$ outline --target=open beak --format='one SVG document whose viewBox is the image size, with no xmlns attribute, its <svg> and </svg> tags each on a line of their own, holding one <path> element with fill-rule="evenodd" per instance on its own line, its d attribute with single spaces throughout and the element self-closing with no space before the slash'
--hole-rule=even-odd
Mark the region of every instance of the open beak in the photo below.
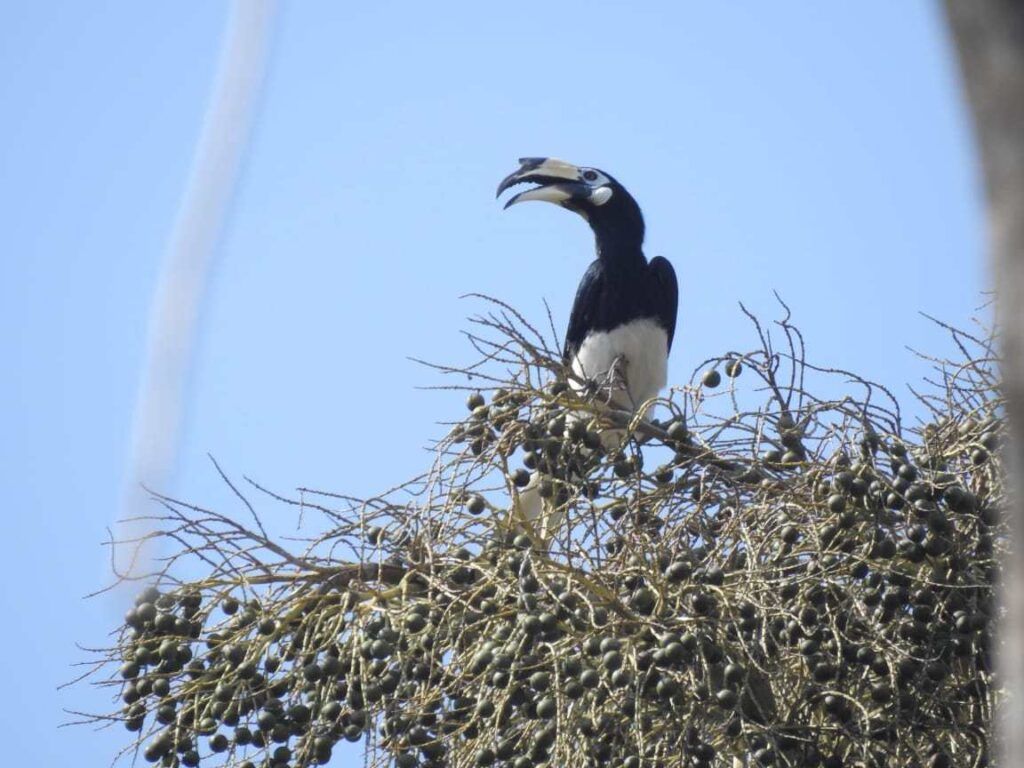
<svg viewBox="0 0 1024 768">
<path fill-rule="evenodd" d="M 573 202 L 581 202 L 591 197 L 592 189 L 581 180 L 580 170 L 572 164 L 552 158 L 520 158 L 520 169 L 507 176 L 498 186 L 496 197 L 513 186 L 523 183 L 533 183 L 539 185 L 514 195 L 505 204 L 505 209 L 516 203 L 533 200 L 544 201 L 562 205 Z"/>
</svg>

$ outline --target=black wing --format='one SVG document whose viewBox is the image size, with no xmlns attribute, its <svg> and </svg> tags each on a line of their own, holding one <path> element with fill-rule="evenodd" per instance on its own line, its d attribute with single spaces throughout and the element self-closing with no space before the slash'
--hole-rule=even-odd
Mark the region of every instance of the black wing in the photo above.
<svg viewBox="0 0 1024 768">
<path fill-rule="evenodd" d="M 670 262 L 663 257 L 657 256 L 651 260 L 648 266 L 648 287 L 651 306 L 656 316 L 666 331 L 669 351 L 672 343 L 676 325 L 678 300 L 678 285 L 674 270 Z"/>
<path fill-rule="evenodd" d="M 563 350 L 563 362 L 569 364 L 582 344 L 588 332 L 593 329 L 598 321 L 598 313 L 605 280 L 603 268 L 599 260 L 595 260 L 591 264 L 580 281 L 571 312 Z"/>
</svg>

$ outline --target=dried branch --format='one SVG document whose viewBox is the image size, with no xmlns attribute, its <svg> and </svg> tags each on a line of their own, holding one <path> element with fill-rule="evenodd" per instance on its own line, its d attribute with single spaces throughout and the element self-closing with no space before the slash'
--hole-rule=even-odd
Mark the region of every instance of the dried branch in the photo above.
<svg viewBox="0 0 1024 768">
<path fill-rule="evenodd" d="M 987 758 L 985 742 L 997 693 L 990 668 L 991 593 L 1005 534 L 992 510 L 1001 502 L 1004 487 L 996 450 L 1003 426 L 991 339 L 952 330 L 957 359 L 930 358 L 938 374 L 921 395 L 929 417 L 919 428 L 905 429 L 893 393 L 853 373 L 810 364 L 788 310 L 770 329 L 749 313 L 758 347 L 705 361 L 686 386 L 653 403 L 659 421 L 615 408 L 603 384 L 581 381 L 563 368 L 558 349 L 508 305 L 491 302 L 466 337 L 478 358 L 463 366 L 433 366 L 445 377 L 461 377 L 471 412 L 436 443 L 434 465 L 420 477 L 369 500 L 300 488 L 298 499 L 251 487 L 326 522 L 323 530 L 288 546 L 267 536 L 251 502 L 221 473 L 256 525 L 155 493 L 160 510 L 149 519 L 170 552 L 90 677 L 120 699 L 119 709 L 93 720 L 125 724 L 144 758 L 171 766 L 205 764 L 304 766 L 328 762 L 337 741 L 366 739 L 367 761 L 374 766 L 719 766 L 735 758 L 765 765 L 974 765 Z M 555 539 L 543 546 L 519 523 L 514 500 L 533 476 L 540 493 L 566 517 Z M 849 393 L 837 399 L 817 398 L 810 389 L 832 378 Z M 607 452 L 602 436 L 612 429 L 623 435 L 620 448 Z"/>
</svg>

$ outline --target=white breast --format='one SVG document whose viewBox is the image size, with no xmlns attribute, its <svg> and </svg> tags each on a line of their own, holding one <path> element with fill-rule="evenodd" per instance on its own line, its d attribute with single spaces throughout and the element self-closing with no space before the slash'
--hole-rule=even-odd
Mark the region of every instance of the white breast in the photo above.
<svg viewBox="0 0 1024 768">
<path fill-rule="evenodd" d="M 573 370 L 576 375 L 584 379 L 596 380 L 599 385 L 607 385 L 609 372 L 615 364 L 616 381 L 625 382 L 626 388 L 620 395 L 613 398 L 620 406 L 635 409 L 647 400 L 657 395 L 667 382 L 667 333 L 652 319 L 633 320 L 609 332 L 593 333 L 585 338 L 573 361 Z"/>
</svg>

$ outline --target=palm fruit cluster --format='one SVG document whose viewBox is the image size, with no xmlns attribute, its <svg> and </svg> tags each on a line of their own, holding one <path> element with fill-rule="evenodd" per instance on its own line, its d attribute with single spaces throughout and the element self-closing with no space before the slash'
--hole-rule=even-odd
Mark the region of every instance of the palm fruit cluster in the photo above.
<svg viewBox="0 0 1024 768">
<path fill-rule="evenodd" d="M 598 768 L 708 768 L 734 765 L 839 768 L 984 766 L 998 691 L 992 680 L 993 594 L 1006 535 L 997 512 L 1004 492 L 999 455 L 1002 408 L 985 342 L 920 402 L 921 425 L 905 428 L 896 404 L 867 382 L 838 373 L 840 385 L 868 395 L 815 398 L 805 389 L 816 370 L 797 357 L 777 354 L 762 334 L 762 348 L 706 362 L 687 386 L 660 403 L 661 421 L 643 421 L 610 408 L 599 387 L 568 386 L 555 356 L 499 320 L 486 325 L 501 336 L 489 358 L 505 372 L 493 387 L 468 395 L 468 413 L 437 446 L 437 464 L 423 477 L 382 498 L 358 502 L 330 494 L 303 497 L 303 510 L 321 510 L 327 529 L 298 552 L 231 517 L 162 499 L 175 512 L 165 534 L 208 575 L 182 582 L 170 570 L 129 609 L 106 668 L 122 707 L 113 716 L 137 739 L 128 751 L 158 765 L 290 768 L 329 764 L 343 742 L 361 742 L 368 764 L 404 768 Z M 566 522 L 550 541 L 517 517 L 517 497 L 533 482 Z M 622 447 L 607 451 L 600 434 L 622 429 Z M 537 385 L 539 365 L 554 383 Z"/>
</svg>

